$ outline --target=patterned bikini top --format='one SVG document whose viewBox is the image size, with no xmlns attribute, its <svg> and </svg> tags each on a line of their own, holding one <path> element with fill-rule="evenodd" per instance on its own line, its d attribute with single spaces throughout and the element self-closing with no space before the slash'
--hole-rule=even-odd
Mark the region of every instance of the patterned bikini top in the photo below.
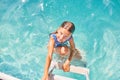
<svg viewBox="0 0 120 80">
<path fill-rule="evenodd" d="M 53 37 L 53 38 L 55 41 L 55 46 L 54 47 L 64 46 L 68 44 L 67 41 L 69 41 L 72 37 L 71 35 L 66 41 L 62 42 L 62 43 L 57 40 L 56 34 L 53 33 L 49 36 Z"/>
</svg>

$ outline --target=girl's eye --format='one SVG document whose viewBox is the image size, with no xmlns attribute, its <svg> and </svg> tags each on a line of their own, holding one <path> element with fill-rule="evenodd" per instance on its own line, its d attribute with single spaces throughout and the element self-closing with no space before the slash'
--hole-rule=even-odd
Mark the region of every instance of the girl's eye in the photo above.
<svg viewBox="0 0 120 80">
<path fill-rule="evenodd" d="M 64 38 L 65 38 L 69 37 L 65 35 L 61 32 L 59 32 L 59 34 L 64 36 Z"/>
</svg>

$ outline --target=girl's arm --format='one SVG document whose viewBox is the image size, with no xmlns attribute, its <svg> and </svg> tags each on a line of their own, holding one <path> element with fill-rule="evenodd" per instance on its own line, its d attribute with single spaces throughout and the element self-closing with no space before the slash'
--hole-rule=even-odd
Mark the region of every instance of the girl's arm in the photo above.
<svg viewBox="0 0 120 80">
<path fill-rule="evenodd" d="M 54 40 L 51 36 L 49 41 L 48 48 L 48 53 L 46 59 L 45 67 L 44 70 L 44 74 L 42 80 L 44 80 L 48 79 L 48 73 L 51 62 L 52 58 L 52 56 L 54 48 Z"/>
<path fill-rule="evenodd" d="M 70 55 L 68 59 L 70 62 L 72 59 L 75 48 L 74 40 L 73 37 L 69 40 L 70 46 Z"/>
</svg>

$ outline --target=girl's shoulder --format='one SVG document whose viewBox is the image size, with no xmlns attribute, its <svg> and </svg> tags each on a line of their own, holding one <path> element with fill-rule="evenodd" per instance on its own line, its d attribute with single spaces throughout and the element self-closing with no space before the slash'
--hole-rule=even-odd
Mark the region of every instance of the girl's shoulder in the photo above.
<svg viewBox="0 0 120 80">
<path fill-rule="evenodd" d="M 49 36 L 49 37 L 54 39 L 54 41 L 57 41 L 57 38 L 55 33 L 51 33 Z"/>
<path fill-rule="evenodd" d="M 49 36 L 55 38 L 56 38 L 56 34 L 54 33 L 50 33 Z"/>
<path fill-rule="evenodd" d="M 66 40 L 69 41 L 72 37 L 73 39 L 72 35 Z"/>
</svg>

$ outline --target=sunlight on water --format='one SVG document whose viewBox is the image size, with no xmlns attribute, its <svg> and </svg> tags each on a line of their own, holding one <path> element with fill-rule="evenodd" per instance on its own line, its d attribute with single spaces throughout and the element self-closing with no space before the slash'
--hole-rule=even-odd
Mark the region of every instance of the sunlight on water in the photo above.
<svg viewBox="0 0 120 80">
<path fill-rule="evenodd" d="M 23 80 L 38 80 L 43 74 L 44 65 L 47 52 L 47 45 L 49 38 L 49 33 L 55 31 L 62 22 L 66 20 L 72 21 L 76 26 L 76 30 L 73 36 L 74 36 L 75 43 L 77 48 L 82 51 L 81 52 L 83 57 L 84 58 L 80 61 L 73 62 L 77 65 L 80 64 L 85 65 L 90 69 L 90 80 L 120 80 L 120 63 L 119 65 L 120 57 L 120 18 L 119 13 L 120 15 L 120 1 L 118 0 L 114 1 L 114 0 L 71 0 L 68 3 L 68 0 L 34 0 L 36 1 L 28 0 L 0 0 L 0 55 L 0 72 L 3 72 L 14 76 Z M 85 80 L 85 76 L 76 74 L 70 73 L 65 73 L 61 71 L 56 71 L 57 74 L 63 75 L 74 78 L 83 80 Z M 85 64 L 84 63 L 82 64 L 81 62 L 85 62 Z"/>
</svg>

